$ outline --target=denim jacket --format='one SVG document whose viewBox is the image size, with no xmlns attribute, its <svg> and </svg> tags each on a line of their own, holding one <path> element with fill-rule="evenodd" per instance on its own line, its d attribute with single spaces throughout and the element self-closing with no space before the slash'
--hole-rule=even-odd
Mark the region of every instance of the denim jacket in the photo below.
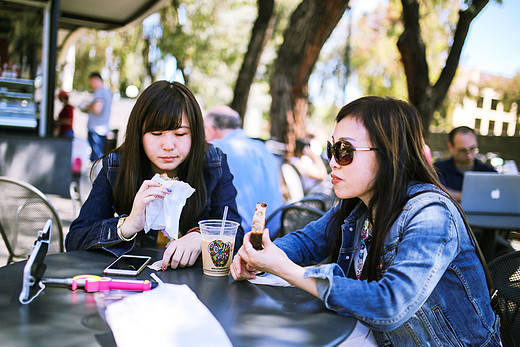
<svg viewBox="0 0 520 347">
<path fill-rule="evenodd" d="M 102 248 L 118 256 L 127 253 L 133 248 L 137 241 L 139 246 L 155 246 L 158 232 L 151 229 L 146 236 L 142 230 L 136 239 L 128 242 L 121 241 L 117 234 L 116 229 L 119 218 L 124 215 L 122 211 L 118 211 L 114 205 L 113 190 L 119 170 L 120 155 L 112 153 L 103 159 L 101 170 L 94 182 L 89 196 L 82 207 L 78 218 L 72 222 L 66 237 L 65 243 L 67 251 Z M 206 205 L 198 220 L 209 219 L 221 219 L 225 205 L 229 207 L 227 219 L 240 223 L 241 219 L 237 210 L 236 199 L 236 190 L 232 183 L 233 177 L 229 169 L 226 159 L 226 155 L 219 149 L 209 143 L 204 162 L 203 175 L 206 186 L 208 198 Z M 244 234 L 243 229 L 239 227 L 235 241 L 235 252 L 241 246 Z M 183 234 L 191 228 L 198 225 L 195 223 L 179 231 Z M 184 214 L 184 210 L 181 215 L 181 221 Z"/>
<path fill-rule="evenodd" d="M 433 192 L 425 192 L 409 199 L 387 235 L 381 260 L 382 266 L 382 276 L 378 281 L 355 280 L 346 276 L 360 244 L 360 235 L 356 223 L 362 223 L 366 208 L 361 202 L 342 223 L 342 244 L 337 262 L 308 268 L 305 273 L 305 278 L 315 278 L 319 296 L 328 308 L 344 315 L 356 318 L 371 328 L 379 346 L 500 346 L 499 319 L 492 310 L 484 272 L 459 212 L 451 200 L 444 195 Z M 309 224 L 303 229 L 276 240 L 275 244 L 283 250 L 293 262 L 304 266 L 325 260 L 329 249 L 325 233 L 327 223 L 339 206 L 335 206 L 320 219 Z M 426 190 L 439 190 L 429 184 L 410 185 L 409 195 Z"/>
</svg>

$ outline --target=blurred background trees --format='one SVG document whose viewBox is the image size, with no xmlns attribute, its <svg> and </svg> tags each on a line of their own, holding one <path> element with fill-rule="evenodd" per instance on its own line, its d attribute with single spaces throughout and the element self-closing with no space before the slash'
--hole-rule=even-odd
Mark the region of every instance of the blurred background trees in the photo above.
<svg viewBox="0 0 520 347">
<path fill-rule="evenodd" d="M 389 95 L 408 100 L 420 110 L 427 136 L 430 125 L 443 127 L 453 102 L 446 97 L 457 69 L 461 53 L 471 22 L 485 7 L 490 0 L 466 0 L 457 2 L 446 0 L 381 0 L 375 10 L 353 21 L 350 7 L 357 6 L 356 0 L 220 0 L 172 0 L 170 4 L 138 25 L 108 32 L 88 30 L 67 42 L 75 44 L 74 90 L 88 89 L 88 73 L 100 70 L 108 79 L 112 88 L 125 96 L 126 87 L 134 84 L 140 91 L 157 79 L 177 80 L 186 84 L 197 96 L 204 110 L 218 104 L 228 104 L 237 109 L 247 124 L 253 116 L 262 119 L 253 136 L 276 139 L 291 146 L 295 139 L 316 128 L 314 122 L 324 128 L 331 127 L 338 108 L 359 95 Z M 511 82 L 511 88 L 495 83 L 503 92 L 508 103 L 519 99 L 520 76 Z M 348 92 L 354 85 L 358 94 Z"/>
</svg>

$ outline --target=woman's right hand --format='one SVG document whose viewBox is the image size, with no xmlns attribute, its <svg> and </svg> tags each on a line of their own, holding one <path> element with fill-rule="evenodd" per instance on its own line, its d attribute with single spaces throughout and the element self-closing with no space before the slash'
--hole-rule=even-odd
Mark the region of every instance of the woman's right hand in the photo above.
<svg viewBox="0 0 520 347">
<path fill-rule="evenodd" d="M 145 225 L 145 208 L 147 204 L 156 199 L 164 197 L 172 191 L 159 184 L 159 182 L 151 180 L 145 180 L 136 194 L 131 211 L 123 225 L 121 231 L 126 238 L 131 238 L 136 233 L 143 229 Z"/>
</svg>

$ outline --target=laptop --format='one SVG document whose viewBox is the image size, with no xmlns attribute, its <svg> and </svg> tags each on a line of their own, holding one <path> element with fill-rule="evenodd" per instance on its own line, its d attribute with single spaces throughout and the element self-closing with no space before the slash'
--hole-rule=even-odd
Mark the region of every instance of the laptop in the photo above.
<svg viewBox="0 0 520 347">
<path fill-rule="evenodd" d="M 485 172 L 466 172 L 464 176 L 461 205 L 468 218 L 470 225 L 479 227 L 510 230 L 520 230 L 520 175 L 508 175 Z"/>
</svg>

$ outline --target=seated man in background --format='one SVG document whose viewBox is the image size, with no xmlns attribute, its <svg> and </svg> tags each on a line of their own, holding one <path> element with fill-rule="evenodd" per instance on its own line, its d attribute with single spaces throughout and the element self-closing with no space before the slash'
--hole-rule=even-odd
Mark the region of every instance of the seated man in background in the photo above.
<svg viewBox="0 0 520 347">
<path fill-rule="evenodd" d="M 237 195 L 236 199 L 239 213 L 242 218 L 242 225 L 245 231 L 250 231 L 253 217 L 257 202 L 265 202 L 267 206 L 267 217 L 284 203 L 282 196 L 280 184 L 280 174 L 279 165 L 274 155 L 270 152 L 262 141 L 249 138 L 241 128 L 241 118 L 236 111 L 227 106 L 217 106 L 208 112 L 204 119 L 206 140 L 222 150 L 227 156 L 227 162 L 234 177 L 233 183 L 237 190 Z M 278 218 L 267 225 L 272 237 L 280 226 L 280 220 Z"/>
<path fill-rule="evenodd" d="M 492 166 L 488 165 L 477 159 L 478 149 L 477 137 L 474 130 L 466 126 L 460 126 L 453 129 L 449 134 L 449 138 L 448 147 L 452 157 L 448 159 L 435 162 L 434 165 L 441 181 L 449 193 L 459 202 L 461 201 L 464 175 L 465 171 L 497 172 Z M 495 256 L 514 251 L 507 239 L 501 235 L 497 235 L 496 243 Z M 478 241 L 482 240 L 483 232 L 480 228 L 473 228 Z M 486 259 L 489 261 L 493 259 Z"/>
<path fill-rule="evenodd" d="M 469 171 L 497 172 L 493 167 L 476 159 L 479 152 L 476 134 L 474 130 L 466 126 L 460 126 L 453 129 L 449 134 L 448 148 L 452 156 L 451 158 L 444 160 L 440 160 L 434 163 L 434 165 L 441 181 L 453 198 L 460 202 L 463 183 L 464 173 Z"/>
</svg>

